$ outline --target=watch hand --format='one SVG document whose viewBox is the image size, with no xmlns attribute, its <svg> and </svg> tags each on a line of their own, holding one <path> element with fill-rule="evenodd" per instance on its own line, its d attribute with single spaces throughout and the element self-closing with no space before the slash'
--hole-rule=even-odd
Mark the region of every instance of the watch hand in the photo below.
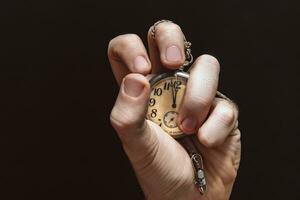
<svg viewBox="0 0 300 200">
<path fill-rule="evenodd" d="M 169 122 L 174 121 L 174 118 L 171 118 L 169 121 Z"/>
<path fill-rule="evenodd" d="M 172 108 L 176 108 L 176 95 L 174 90 L 175 90 L 173 81 L 172 80 L 171 78 L 171 85 L 172 93 L 172 97 L 173 103 L 172 104 Z"/>
<path fill-rule="evenodd" d="M 173 101 L 175 105 L 176 105 L 177 94 L 178 90 L 176 85 L 174 83 L 174 88 L 175 92 L 174 99 Z M 177 106 L 175 106 L 175 107 L 176 107 Z"/>
<path fill-rule="evenodd" d="M 175 107 L 172 108 L 176 108 L 176 101 L 177 97 L 178 89 L 179 89 L 177 84 L 174 84 L 178 82 L 176 82 L 174 82 L 173 85 L 174 92 L 173 99 L 173 105 L 175 105 Z"/>
</svg>

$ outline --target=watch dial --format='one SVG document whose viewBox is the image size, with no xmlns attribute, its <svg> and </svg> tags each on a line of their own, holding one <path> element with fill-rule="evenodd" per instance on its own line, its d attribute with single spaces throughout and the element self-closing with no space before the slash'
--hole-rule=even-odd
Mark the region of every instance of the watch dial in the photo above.
<svg viewBox="0 0 300 200">
<path fill-rule="evenodd" d="M 183 77 L 171 75 L 161 79 L 156 82 L 152 84 L 152 91 L 151 91 L 149 103 L 147 115 L 147 119 L 151 120 L 157 124 L 166 132 L 170 135 L 174 137 L 178 137 L 183 136 L 183 132 L 179 128 L 177 124 L 177 118 L 178 114 L 185 91 L 186 87 L 187 79 Z"/>
</svg>

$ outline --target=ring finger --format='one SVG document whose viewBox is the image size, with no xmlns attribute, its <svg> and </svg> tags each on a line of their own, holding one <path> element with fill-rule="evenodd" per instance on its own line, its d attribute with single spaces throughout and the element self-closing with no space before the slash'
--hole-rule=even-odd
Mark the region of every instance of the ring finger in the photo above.
<svg viewBox="0 0 300 200">
<path fill-rule="evenodd" d="M 235 129 L 237 128 L 238 124 L 237 117 L 238 119 L 238 110 L 236 105 L 232 102 L 220 98 L 216 98 L 213 103 L 212 106 L 210 115 L 200 128 L 199 128 L 197 136 L 198 136 L 200 143 L 201 143 L 207 147 L 212 147 L 217 146 L 223 143 L 231 132 Z"/>
</svg>

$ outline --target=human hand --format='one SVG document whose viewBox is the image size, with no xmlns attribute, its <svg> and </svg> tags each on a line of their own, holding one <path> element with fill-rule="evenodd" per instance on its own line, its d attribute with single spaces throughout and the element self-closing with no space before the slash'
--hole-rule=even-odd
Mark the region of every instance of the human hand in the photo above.
<svg viewBox="0 0 300 200">
<path fill-rule="evenodd" d="M 108 55 L 116 80 L 120 85 L 120 91 L 114 107 L 111 113 L 111 122 L 122 142 L 124 149 L 132 164 L 139 182 L 144 192 L 146 199 L 186 199 L 203 199 L 224 200 L 229 198 L 239 165 L 241 148 L 240 139 L 240 132 L 237 126 L 238 111 L 235 105 L 230 101 L 215 97 L 217 91 L 219 72 L 219 63 L 214 57 L 207 55 L 200 56 L 194 63 L 191 69 L 186 91 L 178 119 L 180 128 L 187 134 L 196 134 L 199 142 L 199 150 L 203 157 L 207 183 L 207 190 L 205 194 L 201 195 L 194 183 L 194 170 L 189 156 L 182 146 L 157 125 L 145 119 L 149 101 L 150 85 L 146 76 L 151 73 L 155 74 L 161 72 L 163 68 L 176 69 L 182 65 L 185 59 L 183 39 L 183 33 L 178 25 L 168 22 L 157 24 L 155 40 L 151 35 L 151 29 L 148 33 L 149 56 L 141 40 L 137 35 L 132 34 L 120 35 L 109 42 Z"/>
</svg>

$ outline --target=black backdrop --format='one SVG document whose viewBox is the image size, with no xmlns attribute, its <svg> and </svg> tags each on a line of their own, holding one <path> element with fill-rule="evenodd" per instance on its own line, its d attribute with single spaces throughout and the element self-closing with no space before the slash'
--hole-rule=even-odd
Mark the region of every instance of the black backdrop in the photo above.
<svg viewBox="0 0 300 200">
<path fill-rule="evenodd" d="M 242 131 L 242 162 L 231 199 L 300 199 L 298 154 L 299 150 L 299 67 L 299 4 L 289 1 L 254 0 L 240 1 L 236 0 L 218 1 L 113 1 L 87 0 L 83 1 L 59 0 L 10 0 L 0 2 L 1 27 L 0 60 L 1 67 L 0 100 L 0 199 L 143 199 L 142 194 L 118 139 L 109 122 L 109 114 L 118 91 L 106 57 L 106 50 L 109 40 L 122 33 L 135 33 L 141 36 L 145 41 L 147 30 L 156 20 L 164 18 L 170 19 L 180 24 L 187 37 L 193 44 L 193 52 L 194 56 L 206 53 L 216 56 L 222 64 L 220 90 L 235 100 L 240 106 L 240 127 Z"/>
</svg>

